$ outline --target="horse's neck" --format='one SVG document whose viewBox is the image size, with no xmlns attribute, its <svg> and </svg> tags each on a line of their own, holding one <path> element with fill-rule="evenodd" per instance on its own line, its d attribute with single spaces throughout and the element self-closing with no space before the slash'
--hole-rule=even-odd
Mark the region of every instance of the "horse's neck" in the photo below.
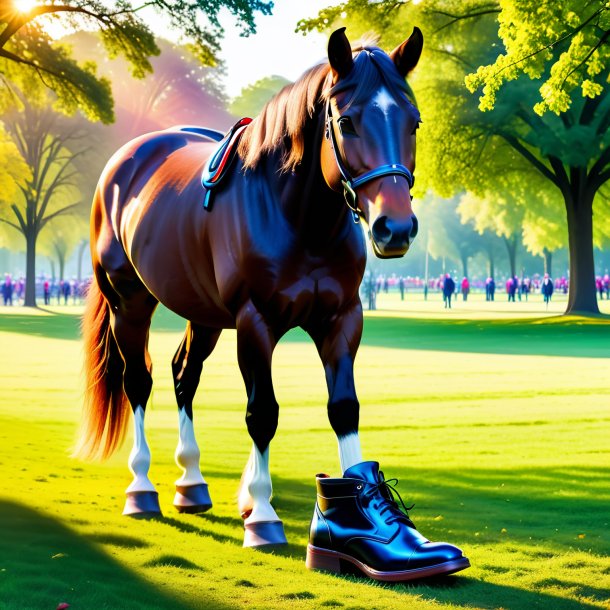
<svg viewBox="0 0 610 610">
<path fill-rule="evenodd" d="M 314 128 L 306 142 L 303 160 L 295 172 L 280 172 L 281 164 L 281 155 L 270 156 L 265 164 L 265 179 L 274 192 L 285 217 L 293 227 L 296 233 L 305 237 L 315 237 L 317 241 L 333 242 L 345 231 L 351 221 L 347 209 L 340 196 L 327 186 L 321 171 L 319 154 L 321 142 L 321 127 Z"/>
</svg>

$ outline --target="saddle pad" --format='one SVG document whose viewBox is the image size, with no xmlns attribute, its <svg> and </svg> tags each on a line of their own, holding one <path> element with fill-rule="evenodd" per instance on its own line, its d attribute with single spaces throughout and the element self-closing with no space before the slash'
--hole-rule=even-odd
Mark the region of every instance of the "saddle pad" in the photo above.
<svg viewBox="0 0 610 610">
<path fill-rule="evenodd" d="M 207 190 L 204 202 L 204 207 L 209 210 L 211 203 L 211 195 L 212 189 L 216 188 L 227 174 L 229 169 L 236 154 L 238 144 L 245 129 L 251 123 L 252 119 L 247 117 L 239 120 L 227 133 L 204 167 L 201 178 L 202 186 Z"/>
</svg>

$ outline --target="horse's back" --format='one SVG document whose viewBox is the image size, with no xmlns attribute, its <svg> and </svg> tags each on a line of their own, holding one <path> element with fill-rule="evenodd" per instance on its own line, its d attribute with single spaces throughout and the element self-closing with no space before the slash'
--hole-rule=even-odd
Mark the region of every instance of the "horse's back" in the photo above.
<svg viewBox="0 0 610 610">
<path fill-rule="evenodd" d="M 127 143 L 109 160 L 100 180 L 93 213 L 98 258 L 105 272 L 129 277 L 142 283 L 155 298 L 187 319 L 196 320 L 195 311 L 206 312 L 206 321 L 215 326 L 233 324 L 219 297 L 214 279 L 213 262 L 206 260 L 201 241 L 209 214 L 202 209 L 203 193 L 200 180 L 202 168 L 217 145 L 203 134 L 178 128 L 146 134 Z"/>
</svg>

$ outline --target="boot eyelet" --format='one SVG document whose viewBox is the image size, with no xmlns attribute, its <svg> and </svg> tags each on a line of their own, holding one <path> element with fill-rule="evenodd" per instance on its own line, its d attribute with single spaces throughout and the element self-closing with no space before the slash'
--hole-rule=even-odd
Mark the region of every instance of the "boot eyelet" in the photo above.
<svg viewBox="0 0 610 610">
<path fill-rule="evenodd" d="M 360 484 L 358 485 L 357 485 L 356 489 L 358 490 L 362 490 L 363 486 L 364 485 Z"/>
</svg>

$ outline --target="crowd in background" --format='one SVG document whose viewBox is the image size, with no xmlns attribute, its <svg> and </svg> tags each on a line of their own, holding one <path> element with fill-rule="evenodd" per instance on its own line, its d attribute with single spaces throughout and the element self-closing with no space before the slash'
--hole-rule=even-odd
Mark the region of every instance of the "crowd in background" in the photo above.
<svg viewBox="0 0 610 610">
<path fill-rule="evenodd" d="M 36 296 L 38 301 L 42 300 L 45 305 L 60 304 L 66 305 L 71 304 L 75 305 L 83 302 L 84 297 L 88 280 L 79 281 L 76 277 L 69 279 L 61 280 L 49 278 L 44 275 L 36 279 Z M 17 305 L 23 305 L 25 296 L 25 277 L 20 277 L 15 279 L 9 274 L 5 272 L 2 287 L 2 304 L 6 306 Z"/>
<path fill-rule="evenodd" d="M 432 292 L 442 293 L 445 308 L 450 308 L 452 298 L 456 300 L 460 294 L 464 302 L 473 289 L 485 292 L 486 301 L 493 301 L 497 299 L 498 286 L 494 277 L 488 277 L 484 280 L 470 280 L 466 276 L 461 279 L 448 273 L 435 278 L 431 278 L 428 283 L 418 277 L 390 275 L 374 275 L 369 270 L 363 280 L 362 287 L 363 299 L 370 309 L 376 309 L 376 296 L 382 292 L 387 293 L 391 290 L 399 291 L 402 301 L 408 291 L 418 292 L 423 291 L 425 296 Z M 569 280 L 563 276 L 554 280 L 547 274 L 535 276 L 511 277 L 502 282 L 507 301 L 527 300 L 531 293 L 541 294 L 547 304 L 554 293 L 568 294 Z M 36 282 L 36 297 L 46 305 L 55 304 L 78 304 L 83 302 L 89 279 L 80 281 L 76 278 L 61 280 L 40 276 Z M 2 287 L 2 305 L 23 305 L 25 293 L 25 277 L 14 278 L 5 272 Z M 610 300 L 610 273 L 596 277 L 596 288 L 600 299 Z"/>
<path fill-rule="evenodd" d="M 518 277 L 514 276 L 500 281 L 499 286 L 493 277 L 488 277 L 484 280 L 471 280 L 466 277 L 459 278 L 448 273 L 429 279 L 427 284 L 422 278 L 416 277 L 380 274 L 376 276 L 369 271 L 365 276 L 362 285 L 363 300 L 369 309 L 376 309 L 376 296 L 381 293 L 387 293 L 393 289 L 400 292 L 401 300 L 405 300 L 405 293 L 423 291 L 425 296 L 433 292 L 442 294 L 445 308 L 451 308 L 452 299 L 455 300 L 461 295 L 463 301 L 467 301 L 469 293 L 473 290 L 484 292 L 487 301 L 494 301 L 499 298 L 497 291 L 501 290 L 509 302 L 528 300 L 530 294 L 540 294 L 547 305 L 551 300 L 554 293 L 567 294 L 569 289 L 569 279 L 564 276 L 554 279 L 548 274 Z M 596 277 L 596 288 L 600 299 L 610 299 L 610 274 Z"/>
</svg>

